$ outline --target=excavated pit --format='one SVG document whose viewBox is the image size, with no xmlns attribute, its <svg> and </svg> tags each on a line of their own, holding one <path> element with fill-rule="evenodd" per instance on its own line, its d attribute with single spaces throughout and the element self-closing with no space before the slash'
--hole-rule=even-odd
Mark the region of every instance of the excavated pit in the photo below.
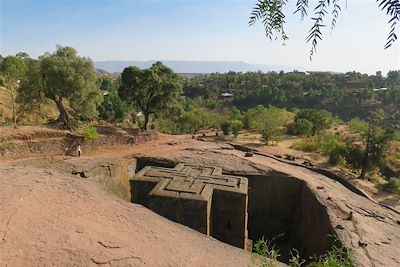
<svg viewBox="0 0 400 267">
<path fill-rule="evenodd" d="M 254 242 L 262 238 L 269 241 L 274 240 L 275 247 L 280 251 L 282 261 L 287 261 L 290 256 L 290 250 L 294 248 L 298 250 L 301 257 L 307 259 L 311 256 L 320 256 L 330 249 L 335 241 L 334 236 L 335 232 L 330 222 L 327 212 L 326 207 L 320 204 L 313 192 L 308 188 L 305 182 L 278 172 L 274 172 L 266 175 L 242 175 L 247 177 L 249 182 L 248 201 L 248 237 Z"/>
<path fill-rule="evenodd" d="M 291 249 L 297 249 L 302 258 L 307 259 L 312 256 L 319 256 L 330 250 L 333 245 L 340 246 L 342 245 L 334 238 L 335 232 L 330 222 L 326 207 L 321 204 L 311 190 L 304 181 L 278 172 L 273 171 L 257 175 L 237 172 L 223 172 L 223 174 L 241 176 L 248 178 L 248 222 L 247 226 L 248 234 L 248 238 L 254 242 L 263 238 L 269 241 L 273 240 L 275 248 L 279 250 L 280 260 L 288 263 Z M 144 157 L 146 158 L 137 158 L 136 173 L 147 166 L 152 166 L 172 168 L 178 163 L 176 162 Z"/>
</svg>

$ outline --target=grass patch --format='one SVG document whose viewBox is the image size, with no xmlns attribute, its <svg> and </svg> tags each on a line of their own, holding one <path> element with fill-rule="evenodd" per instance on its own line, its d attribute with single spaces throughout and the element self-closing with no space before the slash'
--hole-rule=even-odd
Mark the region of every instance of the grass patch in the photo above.
<svg viewBox="0 0 400 267">
<path fill-rule="evenodd" d="M 260 267 L 273 267 L 278 266 L 277 261 L 278 263 L 278 258 L 280 257 L 279 250 L 275 250 L 274 240 L 278 237 L 274 237 L 271 241 L 267 241 L 263 238 L 259 240 L 255 243 L 253 247 L 252 262 L 255 266 Z"/>
<path fill-rule="evenodd" d="M 351 250 L 344 248 L 340 248 L 333 246 L 331 250 L 319 257 L 312 257 L 307 261 L 301 258 L 298 251 L 296 249 L 292 249 L 290 253 L 291 257 L 289 260 L 289 266 L 294 267 L 308 266 L 311 267 L 354 267 L 354 264 Z M 279 251 L 275 249 L 274 242 L 275 238 L 269 242 L 262 239 L 258 240 L 254 245 L 252 257 L 252 262 L 255 266 L 260 267 L 273 267 L 278 266 L 278 259 L 280 256 Z"/>
</svg>

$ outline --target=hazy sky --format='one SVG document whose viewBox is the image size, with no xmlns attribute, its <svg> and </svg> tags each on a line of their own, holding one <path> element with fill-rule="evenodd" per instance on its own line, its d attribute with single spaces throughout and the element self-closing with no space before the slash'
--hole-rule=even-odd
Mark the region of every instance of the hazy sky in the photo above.
<svg viewBox="0 0 400 267">
<path fill-rule="evenodd" d="M 318 47 L 312 62 L 308 59 L 310 45 L 305 42 L 310 25 L 310 19 L 300 22 L 299 14 L 293 14 L 296 0 L 290 0 L 286 9 L 287 19 L 286 29 L 290 38 L 284 47 L 279 41 L 271 42 L 266 39 L 261 24 L 250 28 L 247 23 L 250 12 L 257 0 L 79 0 L 0 0 L 1 5 L 0 18 L 0 52 L 3 56 L 25 51 L 33 57 L 37 57 L 47 51 L 53 51 L 56 44 L 74 46 L 82 56 L 87 56 L 95 60 L 148 60 L 153 59 L 231 61 L 276 65 L 300 66 L 310 70 L 355 71 L 371 73 L 381 69 L 384 73 L 392 69 L 400 69 L 400 40 L 388 50 L 383 49 L 389 29 L 385 13 L 379 10 L 375 0 L 346 0 L 339 1 L 344 5 L 335 29 L 331 32 L 329 27 L 325 27 L 325 37 Z M 309 0 L 313 4 L 317 1 Z"/>
</svg>

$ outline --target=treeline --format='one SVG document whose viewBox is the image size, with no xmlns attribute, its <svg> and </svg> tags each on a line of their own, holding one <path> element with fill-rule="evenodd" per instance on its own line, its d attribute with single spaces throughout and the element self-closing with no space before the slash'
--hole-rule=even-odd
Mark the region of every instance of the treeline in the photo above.
<svg viewBox="0 0 400 267">
<path fill-rule="evenodd" d="M 231 72 L 224 74 L 212 74 L 185 80 L 183 88 L 184 95 L 190 98 L 201 97 L 205 99 L 214 98 L 220 98 L 223 93 L 232 93 L 231 105 L 243 110 L 259 105 L 292 108 L 304 108 L 325 109 L 346 120 L 356 116 L 366 118 L 368 113 L 367 111 L 380 107 L 384 108 L 387 112 L 392 113 L 400 108 L 400 71 L 390 71 L 385 77 L 379 71 L 374 75 L 370 75 L 353 72 L 342 74 L 294 72 L 289 73 L 277 72 L 264 73 L 258 72 L 239 73 Z"/>
<path fill-rule="evenodd" d="M 173 133 L 187 133 L 210 127 L 218 128 L 228 115 L 230 108 L 235 107 L 243 113 L 258 106 L 283 108 L 287 110 L 302 109 L 315 109 L 326 110 L 346 120 L 356 117 L 366 119 L 371 110 L 383 108 L 390 118 L 392 128 L 398 127 L 400 104 L 400 71 L 390 71 L 385 77 L 378 71 L 375 76 L 351 72 L 344 74 L 294 72 L 289 73 L 273 72 L 264 74 L 260 72 L 213 74 L 186 79 L 178 76 L 170 69 L 159 61 L 148 69 L 142 70 L 136 67 L 127 67 L 119 77 L 112 77 L 97 73 L 90 58 L 79 57 L 75 48 L 58 46 L 53 53 L 46 52 L 37 59 L 32 59 L 25 52 L 4 58 L 0 57 L 0 81 L 9 96 L 15 123 L 26 114 L 35 114 L 39 117 L 46 117 L 47 106 L 51 106 L 58 111 L 57 121 L 67 128 L 72 128 L 76 122 L 83 121 L 100 120 L 111 122 L 131 121 L 136 123 L 143 129 L 150 127 Z M 315 125 L 311 126 L 305 119 L 298 119 L 295 126 L 298 130 L 291 130 L 292 134 L 302 133 L 310 128 L 315 132 Z M 229 127 L 225 122 L 225 128 L 239 129 L 238 119 L 232 119 L 234 127 Z M 233 96 L 229 98 L 221 97 L 221 94 L 230 92 Z"/>
</svg>

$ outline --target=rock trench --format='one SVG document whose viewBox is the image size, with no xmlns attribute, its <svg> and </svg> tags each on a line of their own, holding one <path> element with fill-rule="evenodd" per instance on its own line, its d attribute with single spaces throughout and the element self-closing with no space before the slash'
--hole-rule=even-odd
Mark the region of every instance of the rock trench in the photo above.
<svg viewBox="0 0 400 267">
<path fill-rule="evenodd" d="M 307 259 L 313 256 L 318 256 L 322 255 L 332 248 L 333 245 L 340 247 L 341 243 L 335 237 L 335 231 L 329 219 L 326 207 L 322 205 L 304 181 L 298 179 L 276 171 L 258 174 L 236 171 L 224 171 L 223 175 L 242 176 L 248 178 L 248 202 L 247 207 L 248 219 L 247 224 L 248 238 L 254 242 L 264 238 L 266 241 L 273 241 L 275 248 L 279 250 L 280 260 L 284 262 L 288 262 L 290 255 L 290 251 L 294 249 L 298 250 L 301 257 Z M 136 173 L 148 166 L 153 166 L 169 168 L 175 167 L 176 161 L 145 157 L 137 157 Z M 226 226 L 232 232 L 236 231 L 240 232 L 244 229 L 235 229 L 228 220 Z M 131 188 L 132 196 L 131 195 L 132 202 L 135 198 L 134 193 L 136 188 Z M 181 221 L 177 221 L 173 215 L 170 219 L 182 223 Z M 209 234 L 218 239 L 218 234 Z M 158 209 L 153 209 L 156 213 Z M 195 215 L 192 220 L 196 220 Z M 197 224 L 192 222 L 191 225 Z M 227 201 L 226 205 L 230 205 Z M 150 205 L 146 205 L 151 209 Z"/>
</svg>

